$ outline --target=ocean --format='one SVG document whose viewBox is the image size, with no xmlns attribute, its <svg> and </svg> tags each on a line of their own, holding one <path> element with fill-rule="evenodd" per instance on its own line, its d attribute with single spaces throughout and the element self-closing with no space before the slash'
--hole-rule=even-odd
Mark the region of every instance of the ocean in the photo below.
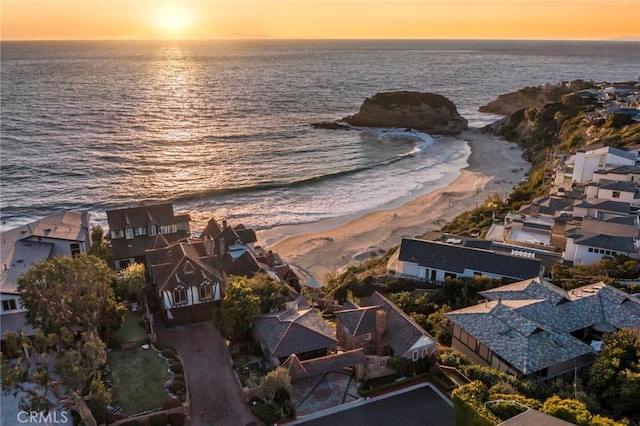
<svg viewBox="0 0 640 426">
<path fill-rule="evenodd" d="M 6 230 L 64 209 L 90 209 L 94 223 L 106 226 L 105 210 L 153 202 L 173 201 L 175 211 L 192 213 L 192 230 L 201 229 L 210 216 L 261 229 L 278 225 L 314 222 L 324 218 L 354 215 L 404 201 L 446 184 L 457 176 L 471 152 L 464 140 L 446 141 L 423 133 L 401 129 L 326 130 L 311 128 L 310 123 L 335 120 L 356 113 L 364 99 L 382 91 L 413 90 L 438 93 L 451 99 L 472 127 L 480 127 L 500 117 L 477 112 L 478 108 L 502 94 L 524 87 L 575 79 L 616 82 L 639 79 L 640 67 L 640 44 L 636 42 L 471 41 L 420 40 L 316 41 L 102 41 L 80 42 L 2 42 L 0 53 L 0 186 L 1 230 Z"/>
</svg>

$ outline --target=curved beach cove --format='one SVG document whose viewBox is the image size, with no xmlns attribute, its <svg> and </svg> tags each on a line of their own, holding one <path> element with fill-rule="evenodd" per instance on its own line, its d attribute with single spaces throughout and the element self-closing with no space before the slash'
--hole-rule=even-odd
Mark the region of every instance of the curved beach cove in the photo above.
<svg viewBox="0 0 640 426">
<path fill-rule="evenodd" d="M 440 185 L 434 184 L 433 190 L 399 206 L 389 205 L 382 209 L 368 212 L 358 217 L 353 216 L 323 220 L 314 223 L 276 227 L 258 232 L 258 238 L 291 262 L 317 278 L 322 278 L 325 273 L 358 263 L 367 258 L 399 244 L 402 237 L 415 237 L 440 228 L 459 213 L 472 208 L 492 194 L 497 194 L 503 197 L 523 178 L 530 165 L 522 156 L 522 151 L 514 144 L 493 136 L 471 130 L 462 133 L 459 138 L 466 141 L 471 149 L 467 167 L 439 181 Z"/>
</svg>

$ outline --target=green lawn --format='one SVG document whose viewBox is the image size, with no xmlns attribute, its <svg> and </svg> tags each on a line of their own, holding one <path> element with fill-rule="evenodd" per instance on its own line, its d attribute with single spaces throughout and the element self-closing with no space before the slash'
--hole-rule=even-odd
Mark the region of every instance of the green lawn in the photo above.
<svg viewBox="0 0 640 426">
<path fill-rule="evenodd" d="M 152 349 L 145 350 L 138 346 L 134 349 L 119 351 L 112 351 L 107 358 L 111 371 L 110 375 L 113 387 L 112 392 L 113 400 L 111 405 L 122 407 L 127 416 L 145 411 L 161 408 L 168 395 L 163 386 L 169 378 L 166 361 L 156 352 Z"/>
<path fill-rule="evenodd" d="M 137 313 L 127 310 L 124 316 L 124 320 L 122 326 L 115 334 L 116 338 L 120 344 L 134 341 L 139 342 L 146 341 L 147 335 L 145 328 L 139 324 L 140 317 Z"/>
</svg>

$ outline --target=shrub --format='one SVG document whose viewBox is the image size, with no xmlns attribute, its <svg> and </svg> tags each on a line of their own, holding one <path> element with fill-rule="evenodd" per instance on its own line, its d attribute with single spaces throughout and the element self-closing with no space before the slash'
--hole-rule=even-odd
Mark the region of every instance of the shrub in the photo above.
<svg viewBox="0 0 640 426">
<path fill-rule="evenodd" d="M 267 425 L 271 425 L 275 423 L 278 419 L 277 414 L 275 408 L 264 403 L 261 399 L 255 398 L 250 401 L 250 408 L 251 412 L 263 422 Z"/>
<path fill-rule="evenodd" d="M 167 348 L 162 349 L 162 356 L 168 359 L 175 359 L 177 354 L 176 355 L 176 351 L 172 348 L 167 347 Z"/>
<path fill-rule="evenodd" d="M 162 407 L 166 410 L 179 407 L 182 406 L 182 402 L 178 399 L 171 398 L 167 398 L 163 403 Z"/>
<path fill-rule="evenodd" d="M 183 381 L 184 383 L 185 379 L 185 378 L 183 374 L 175 374 L 174 373 L 173 380 Z"/>
<path fill-rule="evenodd" d="M 183 373 L 183 368 L 182 363 L 178 360 L 176 359 L 172 361 L 170 365 L 170 368 L 174 373 L 179 374 Z"/>
<path fill-rule="evenodd" d="M 170 387 L 170 391 L 174 394 L 178 394 L 180 392 L 184 392 L 185 390 L 185 384 L 183 381 L 177 380 L 174 379 L 171 383 Z"/>
</svg>

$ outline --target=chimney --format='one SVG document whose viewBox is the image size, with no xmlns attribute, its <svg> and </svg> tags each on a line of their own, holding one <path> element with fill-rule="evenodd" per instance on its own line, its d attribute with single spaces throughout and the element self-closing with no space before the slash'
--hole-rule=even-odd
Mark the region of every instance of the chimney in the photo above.
<svg viewBox="0 0 640 426">
<path fill-rule="evenodd" d="M 218 250 L 219 259 L 222 260 L 223 256 L 225 255 L 227 250 L 224 237 L 220 237 L 219 239 L 219 243 Z"/>
<path fill-rule="evenodd" d="M 211 257 L 215 256 L 215 243 L 213 239 L 209 236 L 208 236 L 204 238 L 204 245 L 207 257 Z"/>
<path fill-rule="evenodd" d="M 387 313 L 382 309 L 378 309 L 376 312 L 375 342 L 376 348 L 376 355 L 382 356 L 384 345 L 383 341 L 382 336 L 386 330 L 387 324 Z"/>
<path fill-rule="evenodd" d="M 223 229 L 227 228 L 227 221 L 228 220 L 224 219 L 222 221 L 222 229 L 225 230 Z"/>
</svg>

